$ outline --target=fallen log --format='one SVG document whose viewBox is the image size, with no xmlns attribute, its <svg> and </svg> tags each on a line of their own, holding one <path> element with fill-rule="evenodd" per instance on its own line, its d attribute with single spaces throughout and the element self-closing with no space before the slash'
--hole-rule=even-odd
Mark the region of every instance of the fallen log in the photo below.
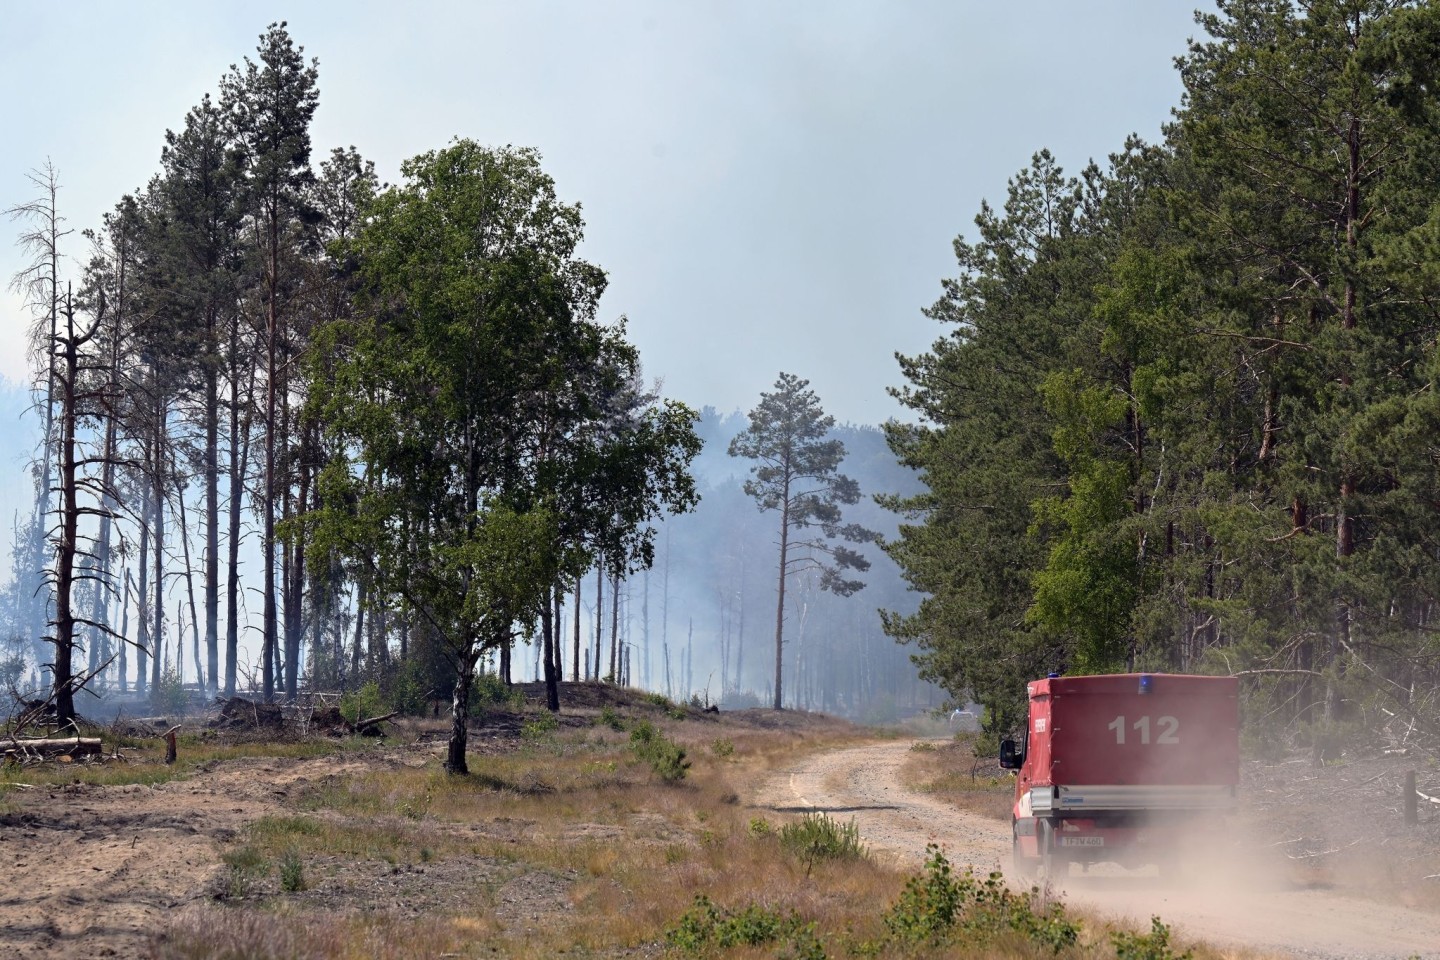
<svg viewBox="0 0 1440 960">
<path fill-rule="evenodd" d="M 383 722 L 388 721 L 399 715 L 399 711 L 394 711 L 385 715 L 375 717 L 358 721 L 351 726 L 354 733 L 363 736 L 384 736 L 383 732 L 378 725 Z"/>
<path fill-rule="evenodd" d="M 29 757 L 55 758 L 65 756 L 73 758 L 87 756 L 99 755 L 102 750 L 102 738 L 69 737 L 65 738 L 21 738 L 0 740 L 0 747 L 7 758 L 13 757 L 18 759 Z"/>
</svg>

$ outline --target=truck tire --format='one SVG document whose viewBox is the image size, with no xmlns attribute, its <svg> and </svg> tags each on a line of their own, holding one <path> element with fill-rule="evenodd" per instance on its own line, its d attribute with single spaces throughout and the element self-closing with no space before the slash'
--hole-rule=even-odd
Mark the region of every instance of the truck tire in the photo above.
<svg viewBox="0 0 1440 960">
<path fill-rule="evenodd" d="M 1038 860 L 1030 859 L 1023 856 L 1018 835 L 1012 833 L 1012 854 L 1013 874 L 1016 880 L 1028 881 L 1038 875 Z"/>
<path fill-rule="evenodd" d="M 1040 819 L 1037 823 L 1037 846 L 1039 853 L 1038 875 L 1045 881 L 1053 881 L 1068 875 L 1068 861 L 1059 847 L 1052 822 Z"/>
<path fill-rule="evenodd" d="M 1041 877 L 1042 860 L 1038 857 L 1028 857 L 1023 854 L 1020 838 L 1020 833 L 1017 821 L 1012 818 L 1012 853 L 1013 875 L 1016 880 L 1027 882 Z"/>
</svg>

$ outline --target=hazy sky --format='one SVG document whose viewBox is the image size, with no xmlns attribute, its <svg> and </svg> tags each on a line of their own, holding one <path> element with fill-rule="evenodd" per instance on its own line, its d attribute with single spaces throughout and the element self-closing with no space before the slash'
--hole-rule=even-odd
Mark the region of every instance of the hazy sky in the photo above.
<svg viewBox="0 0 1440 960">
<path fill-rule="evenodd" d="M 900 378 L 892 354 L 924 350 L 941 330 L 920 314 L 954 270 L 950 241 L 968 228 L 982 198 L 1003 199 L 1006 179 L 1040 147 L 1050 147 L 1069 171 L 1117 150 L 1130 131 L 1155 140 L 1181 90 L 1171 62 L 1194 32 L 1191 3 L 1176 0 L 983 2 L 552 2 L 52 3 L 0 0 L 0 209 L 31 198 L 25 172 L 50 158 L 62 175 L 61 209 L 77 233 L 157 171 L 162 138 L 232 64 L 253 53 L 259 33 L 273 20 L 287 19 L 294 39 L 320 61 L 321 102 L 312 131 L 317 160 L 335 146 L 354 145 L 392 182 L 402 159 L 463 137 L 539 148 L 564 200 L 582 202 L 588 226 L 584 255 L 610 272 L 602 317 L 626 315 L 650 377 L 663 377 L 667 395 L 725 410 L 749 409 L 782 369 L 807 377 L 837 419 L 873 424 L 904 413 L 884 392 Z M 13 381 L 25 379 L 20 302 L 8 289 L 0 297 L 0 374 Z M 0 219 L 0 274 L 8 279 L 20 265 L 15 224 Z"/>
</svg>

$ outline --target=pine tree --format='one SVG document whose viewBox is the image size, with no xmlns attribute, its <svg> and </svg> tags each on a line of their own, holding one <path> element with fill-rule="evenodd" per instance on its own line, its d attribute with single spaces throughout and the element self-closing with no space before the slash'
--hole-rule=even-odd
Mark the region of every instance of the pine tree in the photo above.
<svg viewBox="0 0 1440 960">
<path fill-rule="evenodd" d="M 834 541 L 839 538 L 856 544 L 875 540 L 875 534 L 855 524 L 841 523 L 841 505 L 857 503 L 861 494 L 857 483 L 837 471 L 846 451 L 842 440 L 825 438 L 835 424 L 833 418 L 825 414 L 815 393 L 808 389 L 809 381 L 781 372 L 772 393 L 762 393 L 760 403 L 750 412 L 748 429 L 730 442 L 729 455 L 758 461 L 745 485 L 745 492 L 754 499 L 761 511 L 779 511 L 779 528 L 773 709 L 783 709 L 783 658 L 786 583 L 797 570 L 806 569 L 818 572 L 821 588 L 846 597 L 864 587 L 863 581 L 846 578 L 845 571 L 868 571 L 870 563 L 861 553 Z"/>
</svg>

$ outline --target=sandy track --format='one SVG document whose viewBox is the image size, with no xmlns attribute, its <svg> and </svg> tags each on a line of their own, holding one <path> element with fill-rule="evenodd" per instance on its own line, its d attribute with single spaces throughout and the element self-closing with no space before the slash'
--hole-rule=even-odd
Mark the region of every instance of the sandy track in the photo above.
<svg viewBox="0 0 1440 960">
<path fill-rule="evenodd" d="M 1198 880 L 1181 885 L 1164 884 L 1154 875 L 1097 870 L 1094 876 L 1076 875 L 1060 882 L 1067 901 L 1148 928 L 1150 916 L 1160 915 L 1180 936 L 1283 955 L 1339 960 L 1440 959 L 1440 916 L 1343 896 L 1330 891 L 1288 889 L 1247 864 L 1216 882 Z M 897 773 L 908 756 L 913 740 L 906 739 L 821 753 L 781 772 L 756 793 L 754 805 L 782 812 L 821 811 L 844 820 L 854 817 L 864 842 L 877 853 L 912 869 L 923 863 L 927 843 L 940 843 L 953 864 L 973 866 L 978 872 L 1009 868 L 1010 825 L 965 813 L 941 801 L 904 788 Z"/>
</svg>

